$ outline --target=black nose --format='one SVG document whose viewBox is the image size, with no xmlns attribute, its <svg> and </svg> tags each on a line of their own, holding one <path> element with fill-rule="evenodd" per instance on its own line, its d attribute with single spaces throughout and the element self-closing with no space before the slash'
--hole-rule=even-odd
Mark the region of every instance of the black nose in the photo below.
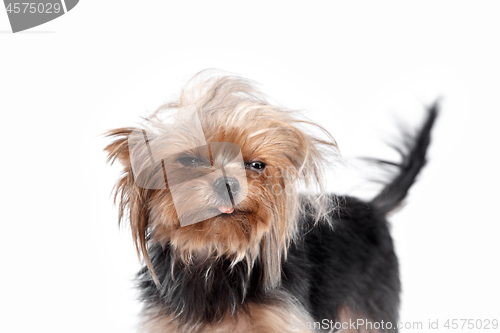
<svg viewBox="0 0 500 333">
<path fill-rule="evenodd" d="M 236 195 L 240 190 L 241 189 L 238 180 L 232 177 L 220 177 L 214 182 L 213 187 L 216 192 L 220 195 L 223 196 L 227 193 L 228 193 L 232 196 Z"/>
</svg>

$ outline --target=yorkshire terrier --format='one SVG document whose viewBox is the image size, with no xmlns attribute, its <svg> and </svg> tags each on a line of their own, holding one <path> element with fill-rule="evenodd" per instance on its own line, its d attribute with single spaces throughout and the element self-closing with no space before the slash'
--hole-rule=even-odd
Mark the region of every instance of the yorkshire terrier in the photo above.
<svg viewBox="0 0 500 333">
<path fill-rule="evenodd" d="M 431 129 L 437 115 L 437 105 L 430 107 L 423 126 L 414 136 L 406 133 L 402 144 L 396 147 L 402 158 L 400 163 L 377 160 L 378 165 L 391 167 L 397 172 L 374 199 L 368 202 L 351 197 L 324 193 L 323 177 L 324 169 L 339 157 L 336 141 L 324 128 L 300 117 L 297 113 L 271 105 L 254 87 L 251 82 L 235 76 L 208 76 L 203 72 L 193 78 L 181 92 L 178 100 L 163 105 L 139 128 L 119 128 L 106 133 L 115 140 L 105 148 L 111 163 L 118 159 L 125 169 L 115 188 L 115 200 L 119 205 L 119 221 L 129 220 L 136 248 L 145 265 L 138 275 L 138 286 L 144 303 L 142 331 L 151 333 L 282 332 L 397 332 L 400 285 L 397 260 L 386 216 L 400 205 L 425 162 Z"/>
</svg>

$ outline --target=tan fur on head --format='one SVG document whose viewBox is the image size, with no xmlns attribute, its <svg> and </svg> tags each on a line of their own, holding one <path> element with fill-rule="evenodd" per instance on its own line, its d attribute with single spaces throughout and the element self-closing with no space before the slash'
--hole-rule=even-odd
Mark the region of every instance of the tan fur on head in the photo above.
<svg viewBox="0 0 500 333">
<path fill-rule="evenodd" d="M 244 260 L 251 266 L 259 256 L 265 271 L 264 282 L 267 287 L 276 286 L 280 280 L 281 259 L 286 255 L 287 246 L 296 234 L 298 216 L 304 213 L 304 198 L 318 220 L 326 215 L 327 209 L 331 209 L 323 190 L 321 171 L 329 156 L 336 153 L 336 144 L 333 138 L 321 127 L 300 118 L 298 113 L 281 109 L 268 103 L 247 80 L 234 76 L 211 76 L 202 71 L 193 78 L 181 92 L 179 99 L 161 106 L 146 122 L 144 130 L 152 134 L 150 141 L 160 147 L 153 152 L 162 158 L 161 154 L 179 155 L 188 146 L 200 146 L 198 137 L 194 134 L 192 121 L 185 118 L 185 108 L 195 108 L 207 144 L 218 142 L 227 142 L 239 145 L 244 162 L 259 161 L 266 163 L 266 169 L 258 173 L 252 170 L 246 170 L 248 185 L 246 197 L 234 207 L 236 211 L 230 215 L 222 214 L 181 228 L 169 187 L 157 189 L 144 189 L 137 185 L 132 171 L 128 139 L 135 128 L 123 128 L 110 131 L 106 134 L 116 140 L 106 148 L 110 162 L 118 159 L 124 166 L 124 173 L 116 185 L 115 199 L 119 204 L 120 221 L 128 215 L 137 248 L 152 271 L 147 250 L 149 243 L 169 243 L 181 261 L 194 262 L 206 256 L 228 256 L 235 263 Z M 199 182 L 196 186 L 196 195 L 187 195 L 182 199 L 194 207 L 209 207 L 213 202 L 215 195 L 209 183 Z M 309 126 L 319 127 L 327 139 L 320 139 L 309 134 L 305 129 Z M 317 190 L 315 195 L 299 197 L 300 185 Z M 217 152 L 210 152 L 213 166 L 217 163 Z M 190 170 L 186 172 L 208 174 L 211 170 L 201 171 Z M 156 176 L 158 181 L 163 175 L 159 167 Z"/>
</svg>

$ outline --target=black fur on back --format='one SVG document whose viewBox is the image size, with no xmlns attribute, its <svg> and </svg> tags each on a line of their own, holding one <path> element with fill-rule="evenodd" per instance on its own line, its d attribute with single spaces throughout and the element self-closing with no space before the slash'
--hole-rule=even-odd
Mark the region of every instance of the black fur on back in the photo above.
<svg viewBox="0 0 500 333">
<path fill-rule="evenodd" d="M 374 322 L 391 322 L 395 328 L 397 323 L 400 286 L 398 271 L 398 263 L 388 225 L 383 213 L 370 204 L 351 197 L 344 197 L 339 200 L 341 207 L 332 215 L 333 227 L 325 223 L 314 224 L 312 219 L 305 220 L 303 224 L 302 237 L 291 246 L 288 259 L 283 265 L 283 286 L 299 299 L 315 320 L 320 321 L 324 319 L 337 321 L 339 308 L 345 305 L 363 318 L 368 318 Z"/>
</svg>

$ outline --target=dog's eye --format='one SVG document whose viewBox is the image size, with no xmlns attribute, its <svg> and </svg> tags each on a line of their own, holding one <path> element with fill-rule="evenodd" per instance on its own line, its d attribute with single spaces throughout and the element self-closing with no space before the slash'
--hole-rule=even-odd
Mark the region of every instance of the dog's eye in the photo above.
<svg viewBox="0 0 500 333">
<path fill-rule="evenodd" d="M 190 156 L 183 156 L 185 157 L 181 157 L 177 158 L 177 162 L 181 164 L 186 167 L 194 167 L 205 164 L 205 160 L 196 157 Z"/>
<path fill-rule="evenodd" d="M 266 166 L 266 164 L 262 162 L 258 161 L 254 161 L 256 162 L 247 162 L 246 164 L 247 168 L 254 169 L 252 170 L 262 171 Z"/>
</svg>

